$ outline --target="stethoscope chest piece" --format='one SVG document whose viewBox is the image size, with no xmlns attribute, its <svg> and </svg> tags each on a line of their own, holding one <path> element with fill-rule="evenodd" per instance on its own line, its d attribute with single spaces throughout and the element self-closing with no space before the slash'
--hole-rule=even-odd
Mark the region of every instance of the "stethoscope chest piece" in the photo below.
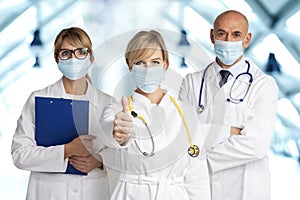
<svg viewBox="0 0 300 200">
<path fill-rule="evenodd" d="M 202 113 L 204 109 L 204 107 L 205 106 L 202 105 L 198 106 L 197 111 L 198 114 Z"/>
<path fill-rule="evenodd" d="M 192 145 L 194 146 L 190 146 L 188 149 L 188 154 L 192 157 L 197 157 L 199 155 L 200 151 L 198 146 L 197 145 Z"/>
</svg>

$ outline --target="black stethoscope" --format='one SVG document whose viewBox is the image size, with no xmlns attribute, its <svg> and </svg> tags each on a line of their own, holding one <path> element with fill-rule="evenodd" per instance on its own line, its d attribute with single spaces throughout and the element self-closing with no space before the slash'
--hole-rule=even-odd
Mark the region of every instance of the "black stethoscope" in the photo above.
<svg viewBox="0 0 300 200">
<path fill-rule="evenodd" d="M 247 71 L 239 74 L 235 79 L 230 89 L 229 96 L 230 97 L 226 99 L 227 102 L 231 102 L 237 104 L 243 102 L 245 98 L 249 91 L 251 85 L 253 81 L 253 77 L 251 73 L 249 72 L 250 68 L 250 64 L 246 59 L 245 61 L 247 64 Z M 238 78 L 242 76 L 245 75 L 249 77 L 249 83 L 242 98 L 233 98 L 232 95 L 232 90 L 234 85 L 238 79 Z M 201 82 L 199 98 L 197 112 L 198 114 L 202 113 L 205 107 L 204 106 L 201 102 L 202 100 L 202 93 L 204 85 L 205 76 L 208 68 L 210 67 L 208 65 L 204 71 Z"/>
</svg>

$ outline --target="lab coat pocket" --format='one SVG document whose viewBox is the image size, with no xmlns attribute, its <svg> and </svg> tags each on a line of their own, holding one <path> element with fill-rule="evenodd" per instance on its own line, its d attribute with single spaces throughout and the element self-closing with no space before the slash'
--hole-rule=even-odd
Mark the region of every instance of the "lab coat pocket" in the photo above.
<svg viewBox="0 0 300 200">
<path fill-rule="evenodd" d="M 268 160 L 269 159 L 265 158 L 264 159 L 258 160 L 247 164 L 245 170 L 244 182 L 244 186 L 245 190 L 243 195 L 245 200 L 269 200 L 270 198 L 270 174 L 268 168 Z"/>
<path fill-rule="evenodd" d="M 63 200 L 67 200 L 67 183 L 63 182 L 48 181 L 42 180 L 37 180 L 35 184 L 36 184 L 34 191 L 29 191 L 36 194 L 35 196 L 39 199 L 55 200 L 58 199 Z"/>
<path fill-rule="evenodd" d="M 247 189 L 243 190 L 246 192 L 243 194 L 245 200 L 269 200 L 270 198 L 270 174 L 267 172 L 250 172 L 248 171 L 246 180 L 244 187 Z M 259 183 L 259 188 L 258 186 Z"/>
<path fill-rule="evenodd" d="M 248 119 L 251 112 L 250 113 L 250 109 L 248 106 L 246 102 L 242 102 L 238 104 L 230 103 L 228 104 L 230 104 L 227 118 L 228 118 L 229 125 L 234 127 L 243 128 L 245 127 L 247 119 Z"/>
<path fill-rule="evenodd" d="M 92 200 L 97 200 L 102 199 L 100 200 L 105 200 L 109 199 L 109 195 L 107 178 L 105 177 L 97 177 L 83 181 L 83 199 Z"/>
</svg>

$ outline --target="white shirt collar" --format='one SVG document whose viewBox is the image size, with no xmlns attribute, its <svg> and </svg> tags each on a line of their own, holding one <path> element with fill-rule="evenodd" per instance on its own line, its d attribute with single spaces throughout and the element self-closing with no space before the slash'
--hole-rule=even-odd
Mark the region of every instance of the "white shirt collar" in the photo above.
<svg viewBox="0 0 300 200">
<path fill-rule="evenodd" d="M 244 57 L 239 61 L 239 62 L 229 68 L 228 70 L 231 74 L 230 78 L 231 77 L 234 77 L 241 73 L 241 72 L 243 69 L 246 63 Z M 221 77 L 219 73 L 219 72 L 224 69 L 215 61 L 213 65 L 214 69 L 216 75 Z"/>
</svg>

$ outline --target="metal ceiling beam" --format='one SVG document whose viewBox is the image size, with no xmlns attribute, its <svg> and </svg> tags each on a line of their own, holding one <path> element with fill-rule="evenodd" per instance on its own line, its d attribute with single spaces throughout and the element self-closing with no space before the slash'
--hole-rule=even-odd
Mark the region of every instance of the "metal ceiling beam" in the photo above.
<svg viewBox="0 0 300 200">
<path fill-rule="evenodd" d="M 5 47 L 8 49 L 1 55 L 0 56 L 0 60 L 2 60 L 15 49 L 21 44 L 25 41 L 24 40 L 24 39 L 17 41 L 15 41 L 10 43 L 9 46 Z M 2 73 L 1 75 L 0 73 L 0 81 L 1 79 Z"/>
<path fill-rule="evenodd" d="M 210 13 L 212 13 L 212 10 L 208 9 L 201 5 L 201 1 L 197 1 L 193 0 L 194 1 L 186 1 L 186 4 L 196 11 L 198 14 L 211 24 L 213 24 L 214 20 L 216 16 L 214 16 Z"/>
<path fill-rule="evenodd" d="M 8 69 L 7 70 L 0 74 L 0 80 L 3 81 L 9 72 L 10 73 L 12 70 L 16 70 L 21 64 L 22 66 L 22 63 L 26 61 L 29 58 L 23 58 L 21 59 L 20 59 L 16 62 Z M 6 87 L 8 86 L 6 85 L 1 84 L 0 91 L 1 91 Z"/>
<path fill-rule="evenodd" d="M 66 2 L 66 3 L 54 12 L 48 17 L 45 19 L 40 21 L 40 27 L 36 27 L 40 29 L 43 26 L 49 23 L 60 15 L 64 13 L 65 12 L 69 11 L 74 6 L 81 1 L 68 0 L 70 1 L 63 1 Z"/>
<path fill-rule="evenodd" d="M 260 19 L 262 19 L 261 22 L 264 26 L 269 27 L 271 27 L 271 25 L 273 22 L 271 14 L 259 1 L 255 0 L 256 1 L 250 0 L 245 0 L 248 5 L 252 8 L 253 12 L 255 12 Z"/>
<path fill-rule="evenodd" d="M 40 28 L 45 25 L 49 23 L 56 17 L 72 8 L 72 5 L 75 5 L 76 1 L 75 3 L 74 0 L 70 0 L 64 4 L 61 8 L 57 10 L 53 13 L 45 20 L 41 21 L 40 25 L 41 26 L 36 28 Z M 22 45 L 22 44 L 27 36 L 25 34 L 23 38 L 21 41 L 17 41 L 11 44 L 7 49 L 3 55 L 0 55 L 0 60 L 1 60 L 8 54 L 14 50 L 18 45 Z M 32 3 L 30 5 L 26 5 L 22 10 L 22 12 L 18 12 L 18 14 L 14 15 L 16 17 L 10 17 L 11 19 L 6 22 L 3 22 L 3 28 L 10 24 L 18 17 L 23 13 L 29 8 L 32 6 L 33 6 Z M 33 29 L 32 32 L 34 31 Z M 2 29 L 2 26 L 1 27 Z"/>
<path fill-rule="evenodd" d="M 278 12 L 276 16 L 277 21 L 274 21 L 274 25 L 273 30 L 274 28 L 274 33 L 278 36 L 281 41 L 286 47 L 297 61 L 298 62 L 300 63 L 300 58 L 299 45 L 294 41 L 298 41 L 300 40 L 300 36 L 291 32 L 287 31 L 286 22 L 290 17 L 300 10 L 300 1 L 290 1 L 284 5 Z"/>
<path fill-rule="evenodd" d="M 286 25 L 285 24 L 286 20 L 299 11 L 300 7 L 300 1 L 296 0 L 290 0 L 282 7 L 281 8 L 274 17 L 274 19 L 277 19 L 273 21 L 274 25 L 274 29 L 276 29 L 278 28 L 282 30 L 282 27 Z"/>
<path fill-rule="evenodd" d="M 276 32 L 277 35 L 281 41 L 286 47 L 293 56 L 297 61 L 299 64 L 300 62 L 300 53 L 299 48 L 300 46 L 297 41 L 300 41 L 300 35 L 289 31 L 286 28 L 278 29 Z"/>
<path fill-rule="evenodd" d="M 294 57 L 300 64 L 300 53 L 298 49 L 299 47 L 295 46 L 294 42 L 300 40 L 300 37 L 291 33 L 286 31 L 285 23 L 287 19 L 297 12 L 300 8 L 300 1 L 290 1 L 285 4 L 276 14 L 277 15 L 272 15 L 259 1 L 247 0 L 246 1 L 252 8 L 261 19 L 263 19 L 262 22 L 268 31 L 260 32 L 256 33 L 253 37 L 252 43 L 248 50 L 255 46 L 266 36 L 271 33 L 275 33 L 281 41 L 287 48 Z"/>
<path fill-rule="evenodd" d="M 72 8 L 72 7 L 78 3 L 78 1 L 70 0 L 68 1 L 53 13 L 46 19 L 42 21 L 41 20 L 40 27 L 36 27 L 38 28 L 41 28 L 52 21 L 54 18 L 58 16 Z M 12 64 L 12 66 L 7 70 L 0 74 L 1 79 L 0 79 L 2 82 L 5 78 L 7 76 L 13 72 L 15 70 L 22 65 L 22 63 L 26 61 L 29 58 L 18 61 L 15 62 L 17 63 Z M 6 52 L 2 55 L 0 55 L 0 60 L 4 58 L 6 55 L 10 53 L 20 45 L 24 45 L 24 44 L 26 40 L 25 39 L 26 35 L 24 35 L 23 40 L 19 41 L 17 41 L 8 47 Z M 34 5 L 31 2 L 30 4 L 20 15 L 26 10 L 32 6 Z M 0 88 L 0 95 L 2 92 L 3 88 Z M 9 24 L 13 22 L 13 20 L 10 22 L 6 24 Z M 14 20 L 16 19 L 15 17 Z M 34 31 L 33 29 L 32 32 Z"/>
<path fill-rule="evenodd" d="M 28 3 L 23 3 L 10 9 L 12 11 L 5 11 L 1 16 L 0 29 L 0 33 L 8 26 L 14 21 L 28 9 L 29 9 L 31 5 L 30 2 L 26 2 Z"/>
<path fill-rule="evenodd" d="M 251 45 L 245 50 L 250 51 L 259 43 L 269 34 L 270 34 L 270 28 L 273 22 L 271 15 L 265 7 L 258 1 L 249 0 L 245 0 L 247 4 L 251 7 L 254 13 L 261 19 L 260 23 L 262 23 L 258 26 L 264 26 L 263 31 L 259 31 L 254 34 L 253 35 L 251 41 Z M 265 31 L 266 30 L 268 31 Z"/>
</svg>

